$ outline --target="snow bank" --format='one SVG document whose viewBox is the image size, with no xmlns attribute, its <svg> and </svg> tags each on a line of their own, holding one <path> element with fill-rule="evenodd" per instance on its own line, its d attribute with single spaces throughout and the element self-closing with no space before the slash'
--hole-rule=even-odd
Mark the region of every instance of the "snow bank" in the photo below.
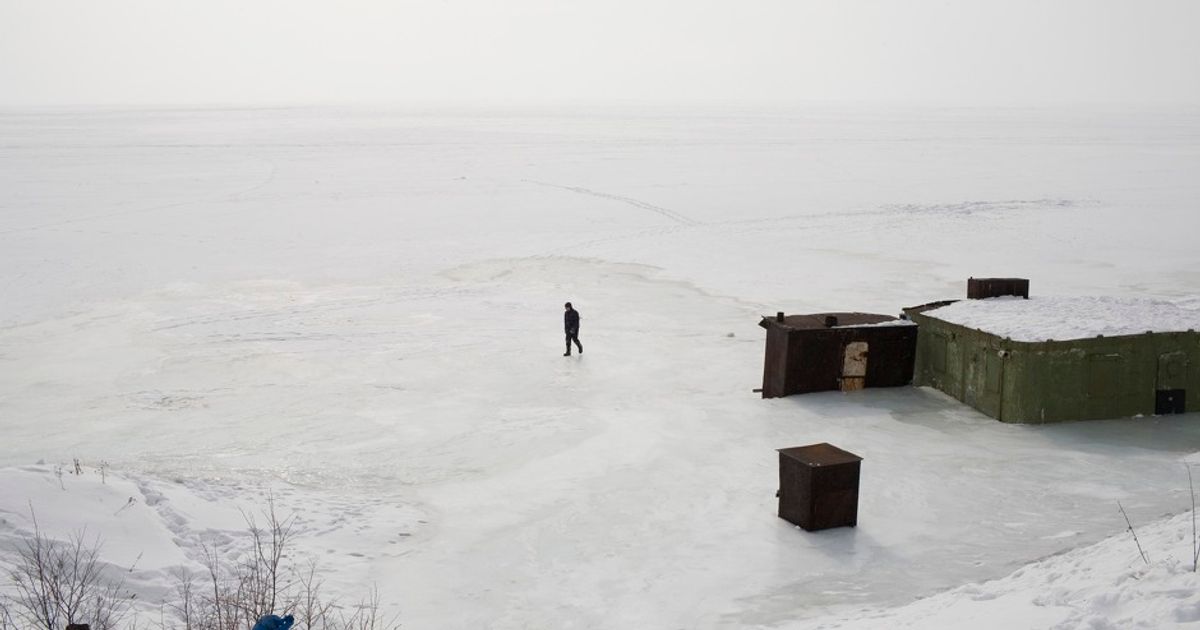
<svg viewBox="0 0 1200 630">
<path fill-rule="evenodd" d="M 8 572 L 18 560 L 17 550 L 38 531 L 46 538 L 64 541 L 80 536 L 88 547 L 99 547 L 99 567 L 111 580 L 120 582 L 135 596 L 134 603 L 148 618 L 155 618 L 158 604 L 167 596 L 174 583 L 173 572 L 181 568 L 200 569 L 187 557 L 191 544 L 183 538 L 184 518 L 164 518 L 164 497 L 145 482 L 88 466 L 76 470 L 71 464 L 40 465 L 0 469 L 0 578 L 0 591 L 10 591 Z"/>
<path fill-rule="evenodd" d="M 941 320 L 1020 341 L 1031 342 L 1139 334 L 1147 332 L 1173 332 L 1200 329 L 1200 309 L 1186 308 L 1180 303 L 1146 299 L 1107 297 L 1036 297 L 1025 299 L 1011 296 L 979 300 L 964 300 L 925 312 Z"/>
<path fill-rule="evenodd" d="M 1195 627 L 1200 621 L 1200 575 L 1192 571 L 1192 512 L 1142 526 L 1135 525 L 1138 537 L 1149 558 L 1148 566 L 1141 558 L 1133 539 L 1128 533 L 1113 536 L 1101 542 L 1032 563 L 999 580 L 978 584 L 970 584 L 897 608 L 880 611 L 868 611 L 834 620 L 827 619 L 789 627 L 795 630 L 947 629 L 968 628 L 979 630 L 1019 628 L 1034 629 L 1063 629 L 1172 628 Z"/>
<path fill-rule="evenodd" d="M 289 521 L 294 536 L 288 548 L 288 561 L 301 565 L 320 558 L 320 576 L 329 588 L 328 596 L 358 592 L 372 581 L 364 577 L 368 553 L 385 558 L 390 552 L 379 547 L 380 528 L 393 532 L 393 541 L 404 540 L 418 530 L 418 516 L 405 506 L 370 506 L 354 500 L 333 505 L 308 495 L 298 495 L 284 486 L 266 487 L 240 482 L 231 485 L 205 481 L 155 479 L 123 471 L 117 473 L 85 461 L 77 470 L 71 463 L 0 468 L 0 593 L 8 590 L 7 572 L 18 560 L 17 549 L 38 530 L 45 538 L 66 541 L 82 535 L 86 545 L 98 547 L 100 565 L 112 579 L 122 581 L 147 619 L 158 619 L 160 603 L 172 599 L 178 571 L 202 572 L 206 546 L 226 558 L 238 558 L 250 548 L 248 518 L 262 526 L 267 497 L 273 497 L 281 517 Z M 335 559 L 329 548 L 339 548 L 345 557 Z M 372 538 L 371 548 L 361 540 L 364 536 Z"/>
<path fill-rule="evenodd" d="M 149 489 L 127 478 L 108 473 L 102 477 L 97 468 L 81 468 L 81 474 L 74 474 L 72 466 L 37 466 L 0 469 L 0 543 L 10 543 L 22 537 L 32 536 L 36 525 L 47 537 L 64 540 L 82 531 L 89 543 L 97 540 L 102 546 L 104 559 L 109 563 L 127 568 L 161 569 L 186 563 L 186 559 L 174 539 L 176 535 L 157 516 L 154 506 L 156 499 Z"/>
</svg>

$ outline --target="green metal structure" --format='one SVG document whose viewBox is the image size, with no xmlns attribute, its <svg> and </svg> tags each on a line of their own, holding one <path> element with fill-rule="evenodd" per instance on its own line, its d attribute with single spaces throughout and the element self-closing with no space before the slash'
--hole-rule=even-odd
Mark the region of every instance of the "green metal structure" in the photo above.
<svg viewBox="0 0 1200 630">
<path fill-rule="evenodd" d="M 948 304 L 944 302 L 905 309 L 906 314 L 919 325 L 913 384 L 934 387 L 1001 421 L 1017 423 L 1040 423 L 1172 413 L 1200 412 L 1200 333 L 1192 331 L 1151 333 L 1057 341 L 1021 342 L 941 320 L 926 312 Z"/>
</svg>

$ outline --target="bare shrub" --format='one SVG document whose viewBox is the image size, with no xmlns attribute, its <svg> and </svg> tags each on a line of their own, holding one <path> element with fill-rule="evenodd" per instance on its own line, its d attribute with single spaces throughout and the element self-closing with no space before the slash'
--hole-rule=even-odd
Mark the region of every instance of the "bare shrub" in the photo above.
<svg viewBox="0 0 1200 630">
<path fill-rule="evenodd" d="M 322 586 L 322 582 L 318 576 L 316 560 L 309 560 L 305 568 L 296 572 L 299 596 L 295 602 L 294 613 L 297 625 L 308 629 L 322 629 L 331 627 L 331 620 L 337 613 L 335 603 L 323 600 L 320 594 Z"/>
<path fill-rule="evenodd" d="M 105 575 L 99 560 L 100 544 L 98 540 L 89 542 L 84 531 L 77 532 L 66 541 L 51 540 L 43 535 L 35 517 L 33 536 L 24 539 L 16 546 L 16 566 L 8 573 L 14 593 L 0 612 L 0 629 L 18 629 L 58 630 L 72 623 L 88 623 L 96 630 L 116 630 L 130 611 L 133 597 L 124 587 L 124 579 L 112 579 Z"/>
<path fill-rule="evenodd" d="M 381 615 L 381 601 L 377 587 L 372 587 L 371 591 L 354 607 L 354 611 L 350 615 L 339 614 L 338 623 L 327 627 L 333 630 L 389 630 L 400 626 L 394 619 L 384 619 Z"/>
<path fill-rule="evenodd" d="M 175 630 L 250 630 L 261 616 L 272 614 L 296 616 L 295 630 L 395 630 L 400 627 L 396 618 L 383 615 L 378 590 L 373 587 L 357 604 L 347 606 L 324 595 L 317 562 L 310 560 L 299 567 L 288 558 L 294 532 L 295 517 L 279 518 L 272 499 L 262 515 L 265 521 L 260 527 L 253 516 L 244 514 L 250 547 L 242 553 L 229 553 L 213 542 L 202 545 L 202 572 L 182 569 L 173 574 L 175 588 L 161 607 L 161 628 Z M 123 579 L 111 579 L 99 561 L 100 543 L 89 542 L 83 530 L 64 542 L 44 537 L 35 518 L 33 535 L 20 541 L 15 548 L 15 566 L 9 573 L 12 596 L 0 595 L 0 630 L 60 630 L 72 623 L 89 624 L 92 630 L 128 630 L 136 626 L 136 617 L 131 614 L 134 597 L 125 587 Z"/>
<path fill-rule="evenodd" d="M 177 620 L 171 627 L 183 630 L 249 630 L 260 617 L 269 614 L 294 614 L 297 630 L 393 630 L 400 627 L 395 618 L 386 618 L 381 612 L 381 601 L 377 590 L 373 589 L 356 605 L 347 608 L 334 599 L 325 599 L 316 561 L 309 561 L 301 567 L 287 561 L 294 533 L 295 517 L 280 518 L 272 499 L 263 514 L 265 522 L 261 527 L 252 515 L 244 514 L 249 536 L 249 550 L 235 558 L 230 558 L 215 543 L 202 546 L 204 571 L 199 574 L 184 570 L 175 574 L 174 600 L 166 606 Z"/>
<path fill-rule="evenodd" d="M 0 630 L 16 630 L 16 625 L 12 618 L 6 601 L 4 597 L 0 595 Z"/>
</svg>

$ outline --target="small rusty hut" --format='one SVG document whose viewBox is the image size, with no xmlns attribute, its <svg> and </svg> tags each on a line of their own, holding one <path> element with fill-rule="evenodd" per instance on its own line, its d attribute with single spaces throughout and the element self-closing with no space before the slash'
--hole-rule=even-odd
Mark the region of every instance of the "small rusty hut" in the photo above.
<svg viewBox="0 0 1200 630">
<path fill-rule="evenodd" d="M 917 339 L 917 326 L 912 322 L 885 315 L 851 312 L 784 316 L 781 312 L 774 317 L 764 317 L 759 325 L 767 330 L 762 391 L 764 399 L 811 392 L 837 390 L 850 391 L 871 387 L 887 387 L 908 385 L 912 381 Z"/>
</svg>

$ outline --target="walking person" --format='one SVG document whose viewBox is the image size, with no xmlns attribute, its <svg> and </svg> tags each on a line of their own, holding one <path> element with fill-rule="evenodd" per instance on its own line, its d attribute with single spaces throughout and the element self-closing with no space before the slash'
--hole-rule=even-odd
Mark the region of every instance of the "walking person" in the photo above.
<svg viewBox="0 0 1200 630">
<path fill-rule="evenodd" d="M 580 314 L 573 308 L 571 303 L 567 302 L 564 306 L 565 310 L 564 315 L 564 326 L 566 341 L 566 351 L 563 356 L 570 356 L 572 341 L 576 345 L 580 354 L 583 354 L 583 348 L 578 338 L 580 323 Z"/>
</svg>

